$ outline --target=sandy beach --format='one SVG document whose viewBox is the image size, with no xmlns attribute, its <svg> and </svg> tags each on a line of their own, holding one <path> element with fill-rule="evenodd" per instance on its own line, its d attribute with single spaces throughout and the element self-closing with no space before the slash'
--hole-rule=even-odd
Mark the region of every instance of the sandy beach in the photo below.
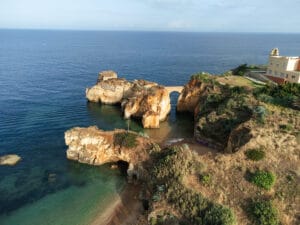
<svg viewBox="0 0 300 225">
<path fill-rule="evenodd" d="M 92 222 L 90 225 L 128 225 L 137 220 L 139 216 L 143 211 L 142 202 L 138 198 L 140 187 L 139 185 L 127 184 L 125 188 L 119 195 L 112 199 L 111 204 L 107 207 L 105 211 L 100 213 Z"/>
</svg>

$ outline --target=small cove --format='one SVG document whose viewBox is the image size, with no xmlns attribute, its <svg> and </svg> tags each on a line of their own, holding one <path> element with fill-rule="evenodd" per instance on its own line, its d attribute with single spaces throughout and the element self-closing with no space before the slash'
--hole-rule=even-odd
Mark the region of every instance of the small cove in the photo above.
<svg viewBox="0 0 300 225">
<path fill-rule="evenodd" d="M 111 170 L 108 165 L 94 167 L 68 161 L 65 154 L 64 132 L 72 127 L 79 126 L 85 127 L 95 125 L 104 130 L 111 130 L 117 128 L 127 128 L 127 124 L 123 117 L 119 106 L 100 105 L 86 102 L 85 95 L 85 88 L 94 84 L 99 71 L 109 69 L 117 70 L 119 76 L 129 79 L 146 79 L 170 86 L 184 85 L 191 74 L 200 71 L 207 71 L 211 73 L 221 73 L 242 63 L 257 64 L 265 63 L 270 49 L 275 46 L 281 48 L 284 55 L 293 55 L 300 51 L 299 35 L 256 34 L 188 33 L 140 32 L 104 32 L 58 31 L 0 30 L 0 155 L 13 153 L 22 156 L 22 161 L 14 167 L 0 167 L 0 224 L 7 225 L 82 225 L 89 224 L 94 216 L 99 215 L 122 190 L 125 184 L 125 178 L 116 170 Z M 142 129 L 139 121 L 131 120 L 129 129 L 145 133 L 159 141 L 168 138 L 190 138 L 193 133 L 193 115 L 176 114 L 175 109 L 178 93 L 171 93 L 172 111 L 167 121 L 162 123 L 160 129 Z"/>
</svg>

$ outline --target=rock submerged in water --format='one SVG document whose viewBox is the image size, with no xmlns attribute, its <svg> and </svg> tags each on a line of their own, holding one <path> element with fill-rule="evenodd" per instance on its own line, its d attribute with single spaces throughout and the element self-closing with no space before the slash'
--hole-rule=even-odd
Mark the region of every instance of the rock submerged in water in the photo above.
<svg viewBox="0 0 300 225">
<path fill-rule="evenodd" d="M 21 157 L 15 154 L 8 154 L 10 155 L 5 155 L 0 157 L 0 165 L 4 165 L 13 166 L 17 164 L 21 159 Z"/>
<path fill-rule="evenodd" d="M 169 92 L 166 88 L 153 82 L 142 80 L 137 80 L 130 82 L 125 79 L 118 78 L 116 73 L 112 71 L 104 71 L 99 73 L 99 77 L 95 86 L 86 89 L 86 98 L 92 102 L 99 102 L 105 104 L 121 104 L 124 113 L 124 117 L 128 119 L 132 117 L 141 118 L 142 122 L 144 128 L 159 128 L 159 123 L 165 120 L 170 112 L 171 108 Z"/>
</svg>

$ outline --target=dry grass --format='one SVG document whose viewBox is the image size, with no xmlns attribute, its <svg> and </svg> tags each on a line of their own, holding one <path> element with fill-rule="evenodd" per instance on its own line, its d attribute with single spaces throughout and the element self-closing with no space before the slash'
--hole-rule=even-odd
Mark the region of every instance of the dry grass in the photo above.
<svg viewBox="0 0 300 225">
<path fill-rule="evenodd" d="M 251 81 L 241 76 L 237 76 L 231 75 L 233 76 L 222 76 L 217 78 L 216 80 L 222 84 L 227 84 L 231 86 L 238 86 L 247 87 L 251 89 L 255 88 L 257 85 Z"/>
</svg>

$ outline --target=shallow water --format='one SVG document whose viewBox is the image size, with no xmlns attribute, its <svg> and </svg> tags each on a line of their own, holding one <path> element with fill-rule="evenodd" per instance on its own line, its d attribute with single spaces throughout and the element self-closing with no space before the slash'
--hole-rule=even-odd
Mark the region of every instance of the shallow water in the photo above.
<svg viewBox="0 0 300 225">
<path fill-rule="evenodd" d="M 300 52 L 300 35 L 276 34 L 242 34 L 196 33 L 124 32 L 108 32 L 0 30 L 0 154 L 16 153 L 22 157 L 22 161 L 14 167 L 0 167 L 0 224 L 15 225 L 29 224 L 33 225 L 48 224 L 80 225 L 88 223 L 97 213 L 106 206 L 112 197 L 120 192 L 125 181 L 118 171 L 111 171 L 107 166 L 92 167 L 67 160 L 65 156 L 64 132 L 72 127 L 96 125 L 105 130 L 128 127 L 118 106 L 108 106 L 85 102 L 85 88 L 94 84 L 99 71 L 107 69 L 116 70 L 120 75 L 130 80 L 143 78 L 167 85 L 181 85 L 187 82 L 191 74 L 200 71 L 207 71 L 211 73 L 221 73 L 242 63 L 257 64 L 266 63 L 269 51 L 274 47 L 279 47 L 283 54 L 294 55 Z M 192 115 L 175 115 L 175 105 L 178 94 L 173 93 L 172 98 L 172 112 L 168 120 L 161 124 L 161 129 L 143 130 L 139 121 L 130 121 L 131 130 L 142 131 L 159 140 L 169 137 L 176 138 L 192 136 Z"/>
</svg>

